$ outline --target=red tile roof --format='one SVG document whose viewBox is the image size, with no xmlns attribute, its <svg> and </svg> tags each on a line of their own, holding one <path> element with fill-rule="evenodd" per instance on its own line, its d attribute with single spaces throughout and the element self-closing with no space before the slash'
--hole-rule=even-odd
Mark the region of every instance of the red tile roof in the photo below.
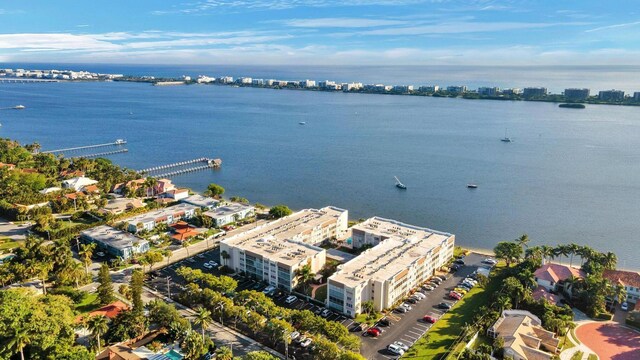
<svg viewBox="0 0 640 360">
<path fill-rule="evenodd" d="M 558 303 L 560 299 L 558 295 L 552 294 L 546 290 L 543 286 L 539 286 L 533 291 L 532 295 L 533 299 L 537 301 L 544 298 L 544 299 L 553 304 L 554 304 Z"/>
<path fill-rule="evenodd" d="M 570 278 L 584 278 L 585 274 L 582 270 L 564 265 L 558 264 L 548 263 L 536 270 L 534 274 L 536 278 L 547 281 L 552 282 L 557 282 L 566 280 Z"/>
<path fill-rule="evenodd" d="M 619 283 L 625 286 L 640 288 L 640 273 L 636 272 L 629 271 L 615 270 L 605 270 L 603 274 L 603 278 L 604 278 L 615 284 Z"/>
<path fill-rule="evenodd" d="M 95 185 L 91 185 L 84 187 L 84 191 L 90 193 L 92 193 L 99 192 L 99 188 Z"/>
<path fill-rule="evenodd" d="M 115 318 L 120 312 L 129 309 L 128 305 L 120 301 L 116 301 L 89 313 L 89 317 L 98 315 L 102 315 L 107 317 L 111 319 Z"/>
<path fill-rule="evenodd" d="M 178 241 L 183 241 L 195 236 L 200 233 L 197 231 L 187 223 L 183 221 L 180 221 L 176 223 L 169 226 L 173 229 L 174 235 L 170 236 L 174 239 Z"/>
</svg>

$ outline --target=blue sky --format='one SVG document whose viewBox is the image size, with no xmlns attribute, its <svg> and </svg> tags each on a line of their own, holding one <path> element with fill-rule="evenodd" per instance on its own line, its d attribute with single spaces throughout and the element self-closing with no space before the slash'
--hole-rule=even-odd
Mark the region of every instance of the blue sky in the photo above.
<svg viewBox="0 0 640 360">
<path fill-rule="evenodd" d="M 200 64 L 304 64 L 343 65 L 366 64 L 399 65 L 409 64 L 512 65 L 593 65 L 620 64 L 640 65 L 640 10 L 638 0 L 592 1 L 550 0 L 341 0 L 196 0 L 174 1 L 98 0 L 20 1 L 0 0 L 0 62 L 70 62 Z"/>
</svg>

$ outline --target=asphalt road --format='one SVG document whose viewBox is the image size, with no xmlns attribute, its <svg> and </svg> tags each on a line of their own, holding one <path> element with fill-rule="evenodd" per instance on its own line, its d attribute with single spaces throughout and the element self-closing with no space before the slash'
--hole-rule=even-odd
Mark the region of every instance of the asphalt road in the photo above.
<svg viewBox="0 0 640 360">
<path fill-rule="evenodd" d="M 447 279 L 442 284 L 432 291 L 426 293 L 427 297 L 415 304 L 411 304 L 413 309 L 403 314 L 393 313 L 387 317 L 391 322 L 390 327 L 381 327 L 384 331 L 380 336 L 376 337 L 361 336 L 361 354 L 368 359 L 395 359 L 399 357 L 387 351 L 387 346 L 395 341 L 399 341 L 408 346 L 412 346 L 432 325 L 422 320 L 425 315 L 430 315 L 437 318 L 443 315 L 443 311 L 435 308 L 436 305 L 442 302 L 455 303 L 455 301 L 449 299 L 447 295 L 463 278 L 472 273 L 481 265 L 481 261 L 487 256 L 476 254 L 469 254 L 464 260 L 466 265 L 454 274 L 449 274 Z"/>
</svg>

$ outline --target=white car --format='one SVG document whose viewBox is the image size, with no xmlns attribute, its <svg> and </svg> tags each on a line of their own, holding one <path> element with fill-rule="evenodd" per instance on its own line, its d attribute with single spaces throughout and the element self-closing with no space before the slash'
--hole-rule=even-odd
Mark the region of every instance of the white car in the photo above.
<svg viewBox="0 0 640 360">
<path fill-rule="evenodd" d="M 404 351 L 408 351 L 409 348 L 410 347 L 399 341 L 394 341 L 392 344 L 397 346 L 404 350 Z"/>
<path fill-rule="evenodd" d="M 264 294 L 267 294 L 275 290 L 276 288 L 274 286 L 271 285 L 267 287 L 262 291 Z"/>
<path fill-rule="evenodd" d="M 412 309 L 411 305 L 407 303 L 404 303 L 400 306 L 403 307 L 408 310 L 411 310 Z"/>
<path fill-rule="evenodd" d="M 100 257 L 104 257 L 105 255 L 105 253 L 103 252 L 97 252 L 96 255 Z"/>
<path fill-rule="evenodd" d="M 405 352 L 406 351 L 399 346 L 395 344 L 389 344 L 387 348 L 388 351 L 395 355 L 403 355 Z"/>
<path fill-rule="evenodd" d="M 212 265 L 208 263 L 205 263 L 204 262 L 203 267 L 208 269 L 212 269 L 213 267 Z"/>
<path fill-rule="evenodd" d="M 627 302 L 623 302 L 621 305 L 621 310 L 624 311 L 628 311 L 628 304 Z"/>
<path fill-rule="evenodd" d="M 325 318 L 332 314 L 331 313 L 328 309 L 324 309 L 320 314 L 320 316 L 324 318 Z"/>
<path fill-rule="evenodd" d="M 208 262 L 207 263 L 213 267 L 217 267 L 218 265 L 218 263 L 213 260 L 212 260 Z"/>
<path fill-rule="evenodd" d="M 295 296 L 291 295 L 287 297 L 285 301 L 286 304 L 291 304 L 297 301 L 299 299 Z"/>
<path fill-rule="evenodd" d="M 483 260 L 482 263 L 493 265 L 496 265 L 497 263 L 497 261 L 491 258 L 487 258 Z"/>
<path fill-rule="evenodd" d="M 304 348 L 308 347 L 312 343 L 312 339 L 310 338 L 306 338 L 305 340 L 300 343 L 300 346 Z"/>
<path fill-rule="evenodd" d="M 297 339 L 301 334 L 297 331 L 295 331 L 290 334 L 290 338 L 292 341 Z"/>
<path fill-rule="evenodd" d="M 421 299 L 425 299 L 426 297 L 426 295 L 422 293 L 418 292 L 417 292 L 412 295 Z"/>
</svg>

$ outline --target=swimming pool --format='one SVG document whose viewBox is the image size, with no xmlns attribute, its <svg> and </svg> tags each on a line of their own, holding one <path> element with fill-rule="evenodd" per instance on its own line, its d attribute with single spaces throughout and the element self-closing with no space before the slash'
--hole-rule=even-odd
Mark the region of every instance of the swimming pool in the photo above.
<svg viewBox="0 0 640 360">
<path fill-rule="evenodd" d="M 172 350 L 163 355 L 172 360 L 179 360 L 183 359 L 183 356 L 179 353 L 174 350 Z"/>
</svg>

